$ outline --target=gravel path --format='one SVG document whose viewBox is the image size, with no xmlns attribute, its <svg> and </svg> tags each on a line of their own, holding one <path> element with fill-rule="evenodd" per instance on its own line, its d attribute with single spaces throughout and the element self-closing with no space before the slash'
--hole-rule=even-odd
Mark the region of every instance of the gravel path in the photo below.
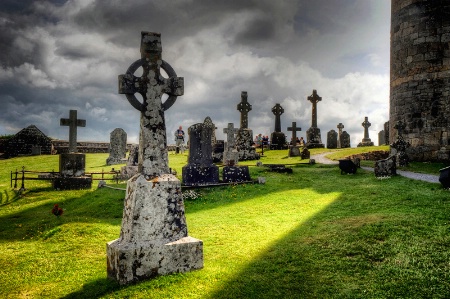
<svg viewBox="0 0 450 299">
<path fill-rule="evenodd" d="M 397 170 L 397 174 L 398 174 L 405 177 L 413 179 L 420 180 L 432 183 L 440 183 L 439 180 L 439 175 L 426 174 L 420 173 L 408 172 L 410 171 Z M 311 156 L 311 159 L 315 159 L 316 163 L 327 164 L 339 164 L 339 162 L 324 157 L 330 153 L 328 152 L 325 153 L 323 153 Z M 367 167 L 363 166 L 361 168 L 365 170 L 373 172 L 375 168 L 371 167 Z"/>
</svg>

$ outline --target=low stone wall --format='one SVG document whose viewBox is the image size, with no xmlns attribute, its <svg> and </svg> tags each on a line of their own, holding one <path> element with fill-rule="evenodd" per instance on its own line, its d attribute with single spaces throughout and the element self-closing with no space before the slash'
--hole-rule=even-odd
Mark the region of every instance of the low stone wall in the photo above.
<svg viewBox="0 0 450 299">
<path fill-rule="evenodd" d="M 372 152 L 364 153 L 348 156 L 347 159 L 355 160 L 353 159 L 358 158 L 361 160 L 367 160 L 376 161 L 380 160 L 385 159 L 389 156 L 389 151 L 374 151 Z"/>
</svg>

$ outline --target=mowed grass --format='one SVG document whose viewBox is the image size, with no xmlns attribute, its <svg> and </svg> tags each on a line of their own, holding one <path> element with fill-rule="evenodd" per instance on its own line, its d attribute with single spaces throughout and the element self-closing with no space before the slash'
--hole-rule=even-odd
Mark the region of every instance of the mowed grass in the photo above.
<svg viewBox="0 0 450 299">
<path fill-rule="evenodd" d="M 426 298 L 445 298 L 450 296 L 450 194 L 439 185 L 398 177 L 378 181 L 371 172 L 360 170 L 354 175 L 341 175 L 337 165 L 309 165 L 306 161 L 287 157 L 287 151 L 266 151 L 261 160 L 264 164 L 285 163 L 294 169 L 292 174 L 268 173 L 264 167 L 255 167 L 256 161 L 241 163 L 249 165 L 252 177 L 266 177 L 266 185 L 250 184 L 196 189 L 197 199 L 185 200 L 186 216 L 190 236 L 204 240 L 204 268 L 193 272 L 170 275 L 128 286 L 121 287 L 106 277 L 106 243 L 119 237 L 122 214 L 124 191 L 96 187 L 96 182 L 91 190 L 69 191 L 54 191 L 48 182 L 25 181 L 27 190 L 19 195 L 9 187 L 10 171 L 25 165 L 28 170 L 57 170 L 58 156 L 23 157 L 0 161 L 0 189 L 2 196 L 0 211 L 0 297 L 11 298 Z M 87 154 L 87 172 L 110 170 L 105 164 L 107 154 Z M 181 169 L 186 163 L 187 155 L 169 154 L 170 166 L 181 176 Z M 56 202 L 65 210 L 59 219 L 49 212 Z"/>
</svg>

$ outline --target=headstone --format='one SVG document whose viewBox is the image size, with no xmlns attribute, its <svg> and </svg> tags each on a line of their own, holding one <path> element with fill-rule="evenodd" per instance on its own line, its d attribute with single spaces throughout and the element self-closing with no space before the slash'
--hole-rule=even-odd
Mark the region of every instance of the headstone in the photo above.
<svg viewBox="0 0 450 299">
<path fill-rule="evenodd" d="M 329 149 L 333 149 L 337 148 L 338 138 L 338 133 L 334 130 L 330 130 L 327 134 L 327 148 Z"/>
<path fill-rule="evenodd" d="M 67 118 L 61 118 L 60 121 L 60 125 L 63 126 L 69 126 L 69 153 L 76 153 L 77 151 L 77 127 L 85 127 L 86 125 L 86 121 L 81 119 L 77 119 L 77 110 L 70 110 L 69 116 L 68 120 Z"/>
<path fill-rule="evenodd" d="M 309 159 L 310 157 L 310 151 L 306 148 L 308 147 L 304 147 L 301 153 L 301 159 Z"/>
<path fill-rule="evenodd" d="M 341 135 L 340 142 L 341 140 L 341 148 L 349 148 L 351 147 L 350 140 L 350 135 L 345 131 L 343 131 Z"/>
<path fill-rule="evenodd" d="M 225 143 L 224 140 L 216 140 L 216 141 L 213 145 L 213 154 L 212 152 L 213 158 L 213 162 L 215 163 L 224 161 L 223 160 L 225 147 Z"/>
<path fill-rule="evenodd" d="M 229 166 L 235 165 L 238 164 L 239 158 L 239 153 L 237 149 L 236 150 L 235 135 L 237 134 L 238 130 L 239 129 L 235 128 L 233 123 L 228 123 L 228 127 L 223 129 L 223 133 L 227 134 L 227 142 L 225 143 L 225 147 L 223 157 L 223 164 Z"/>
<path fill-rule="evenodd" d="M 188 128 L 189 142 L 188 164 L 182 168 L 182 177 L 184 185 L 197 186 L 213 184 L 217 184 L 219 181 L 219 171 L 217 166 L 213 164 L 211 139 L 212 133 L 215 127 L 210 118 L 206 117 L 203 123 L 197 123 Z"/>
<path fill-rule="evenodd" d="M 292 126 L 287 128 L 288 131 L 292 131 L 291 144 L 290 148 L 289 146 L 289 151 L 288 156 L 291 157 L 297 157 L 301 155 L 299 146 L 297 146 L 297 131 L 301 131 L 301 128 L 296 126 L 296 122 L 292 122 Z"/>
<path fill-rule="evenodd" d="M 110 154 L 106 161 L 106 164 L 109 165 L 122 164 L 124 163 L 123 159 L 126 157 L 127 143 L 127 135 L 126 133 L 123 129 L 119 128 L 115 128 L 110 134 Z"/>
<path fill-rule="evenodd" d="M 340 123 L 337 125 L 338 131 L 338 137 L 337 144 L 337 148 L 341 148 L 342 147 L 341 144 L 341 138 L 344 126 L 342 123 Z"/>
<path fill-rule="evenodd" d="M 129 179 L 138 173 L 138 165 L 139 149 L 139 145 L 137 144 L 132 144 L 130 148 L 128 158 L 126 164 L 126 166 L 122 166 L 121 169 L 120 175 L 123 180 Z"/>
<path fill-rule="evenodd" d="M 386 159 L 379 160 L 375 162 L 374 169 L 374 173 L 377 178 L 388 177 L 392 177 L 390 176 L 396 175 L 396 158 L 395 156 L 391 156 Z"/>
<path fill-rule="evenodd" d="M 255 160 L 260 158 L 260 155 L 256 151 L 255 147 L 253 147 L 253 134 L 252 130 L 248 128 L 248 112 L 252 110 L 252 106 L 247 101 L 248 96 L 246 91 L 241 91 L 241 102 L 237 106 L 237 110 L 241 113 L 240 122 L 240 127 L 237 132 L 236 139 L 236 148 L 238 152 L 239 156 L 239 160 Z"/>
<path fill-rule="evenodd" d="M 385 132 L 386 131 L 382 130 L 378 133 L 378 144 L 379 146 L 384 145 L 385 145 Z"/>
<path fill-rule="evenodd" d="M 321 137 L 320 128 L 317 127 L 317 103 L 323 99 L 318 95 L 316 90 L 313 90 L 312 96 L 308 96 L 307 100 L 311 102 L 312 104 L 312 120 L 311 127 L 307 130 L 306 134 L 307 140 L 306 147 L 311 148 L 323 148 L 325 147 L 321 140 Z"/>
<path fill-rule="evenodd" d="M 122 285 L 152 278 L 158 275 L 185 272 L 203 267 L 203 241 L 188 236 L 180 181 L 173 175 L 169 173 L 164 111 L 170 108 L 178 96 L 183 95 L 184 91 L 183 78 L 179 78 L 169 64 L 161 58 L 162 47 L 159 33 L 142 32 L 141 45 L 141 58 L 132 64 L 125 75 L 119 75 L 119 93 L 126 95 L 131 105 L 141 112 L 140 123 L 140 142 L 138 164 L 139 173 L 128 180 L 120 235 L 119 239 L 107 243 L 107 275 Z M 135 77 L 134 73 L 141 65 L 144 70 L 142 77 Z M 137 92 L 142 93 L 143 103 L 139 102 L 133 94 Z M 164 93 L 170 95 L 163 104 L 161 98 Z M 166 72 L 169 78 L 161 76 L 160 67 Z"/>
<path fill-rule="evenodd" d="M 288 148 L 287 147 L 286 137 L 285 135 L 281 130 L 281 120 L 280 116 L 284 113 L 284 109 L 282 107 L 278 102 L 272 109 L 272 111 L 275 116 L 275 130 L 271 135 L 270 144 L 270 148 L 273 149 L 279 149 L 279 150 Z"/>
<path fill-rule="evenodd" d="M 369 137 L 369 133 L 368 129 L 371 125 L 372 124 L 368 121 L 368 117 L 365 117 L 365 119 L 362 125 L 364 128 L 364 137 L 360 143 L 359 142 L 358 147 L 371 146 L 375 145 L 374 144 Z"/>
<path fill-rule="evenodd" d="M 390 133 L 389 124 L 390 122 L 388 121 L 384 123 L 384 129 L 385 135 L 384 139 L 385 141 L 385 145 L 389 145 L 390 144 L 390 140 L 389 131 Z"/>
</svg>

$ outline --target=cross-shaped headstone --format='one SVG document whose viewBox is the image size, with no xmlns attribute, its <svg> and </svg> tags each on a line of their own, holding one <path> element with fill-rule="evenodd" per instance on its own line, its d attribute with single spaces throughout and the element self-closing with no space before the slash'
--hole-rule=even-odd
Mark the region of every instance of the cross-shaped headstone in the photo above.
<svg viewBox="0 0 450 299">
<path fill-rule="evenodd" d="M 234 123 L 228 123 L 228 127 L 223 129 L 223 131 L 226 135 L 227 133 L 227 149 L 231 149 L 235 147 L 235 133 L 236 135 L 239 130 L 240 129 L 234 128 Z"/>
<path fill-rule="evenodd" d="M 345 126 L 341 123 L 340 122 L 337 126 L 338 130 L 338 137 L 337 144 L 337 148 L 341 148 L 341 137 L 342 131 L 344 127 Z"/>
<path fill-rule="evenodd" d="M 242 91 L 241 94 L 241 102 L 237 105 L 237 109 L 240 113 L 241 112 L 240 124 L 240 128 L 243 129 L 248 128 L 248 112 L 252 110 L 252 105 L 248 103 L 247 98 L 247 93 L 246 91 Z"/>
<path fill-rule="evenodd" d="M 296 146 L 296 140 L 297 138 L 296 133 L 297 131 L 301 131 L 301 128 L 300 127 L 296 127 L 296 122 L 292 122 L 292 126 L 287 128 L 288 131 L 292 131 L 292 145 Z"/>
<path fill-rule="evenodd" d="M 170 108 L 174 103 L 177 97 L 184 94 L 184 78 L 178 77 L 170 65 L 162 59 L 161 35 L 159 33 L 145 32 L 141 32 L 141 58 L 133 63 L 124 75 L 119 75 L 119 93 L 125 95 L 132 106 L 141 112 L 140 125 L 140 144 L 139 151 L 138 168 L 141 173 L 148 177 L 154 177 L 163 174 L 169 173 L 165 122 L 164 115 L 164 111 Z M 137 77 L 132 74 L 141 66 L 143 67 L 143 73 L 141 77 Z M 143 103 L 139 102 L 133 94 L 140 93 L 143 99 Z M 166 72 L 169 78 L 164 78 L 160 72 L 160 67 Z M 170 95 L 163 104 L 161 98 L 164 93 Z"/>
<path fill-rule="evenodd" d="M 284 109 L 282 107 L 278 102 L 272 109 L 272 111 L 275 116 L 275 132 L 281 132 L 281 124 L 280 115 L 284 113 Z"/>
<path fill-rule="evenodd" d="M 396 130 L 397 128 L 398 133 L 398 137 L 401 138 L 402 138 L 403 131 L 406 127 L 406 126 L 401 120 L 399 121 L 398 121 L 394 127 Z"/>
<path fill-rule="evenodd" d="M 364 128 L 364 139 L 368 139 L 369 137 L 368 129 L 371 125 L 372 124 L 368 121 L 368 117 L 365 117 L 365 121 L 362 124 L 362 125 Z"/>
<path fill-rule="evenodd" d="M 318 95 L 316 90 L 313 90 L 313 94 L 307 98 L 312 104 L 312 123 L 311 127 L 317 127 L 317 103 L 323 99 L 319 96 Z"/>
<path fill-rule="evenodd" d="M 67 118 L 61 118 L 60 121 L 60 126 L 69 126 L 69 153 L 76 153 L 77 151 L 77 127 L 85 127 L 86 125 L 86 120 L 78 119 L 77 118 L 77 110 L 70 110 L 69 116 L 68 120 Z"/>
</svg>

